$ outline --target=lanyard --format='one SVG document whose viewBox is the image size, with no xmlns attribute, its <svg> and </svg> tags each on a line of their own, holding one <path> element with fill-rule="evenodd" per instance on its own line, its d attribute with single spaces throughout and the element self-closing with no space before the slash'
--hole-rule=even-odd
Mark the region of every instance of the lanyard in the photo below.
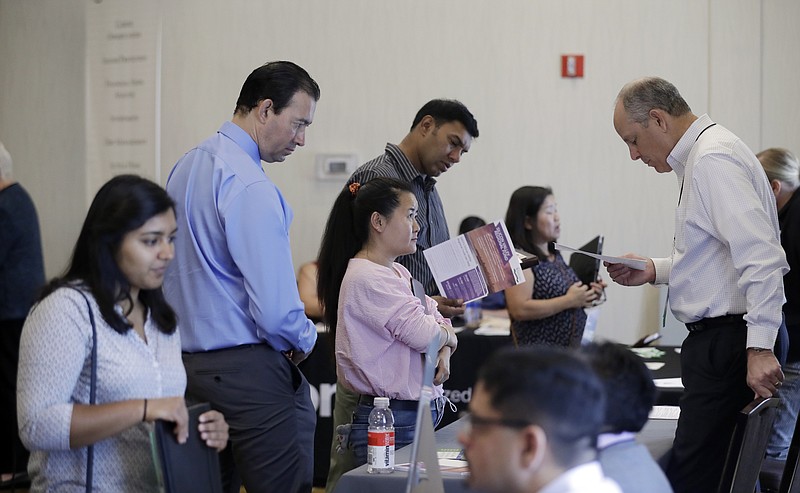
<svg viewBox="0 0 800 493">
<path fill-rule="evenodd" d="M 682 179 L 679 197 L 678 204 L 680 206 L 684 186 L 685 174 L 685 169 L 684 171 L 684 176 Z M 703 129 L 698 135 L 695 141 L 696 142 L 697 142 L 704 132 L 710 128 L 716 125 L 716 123 L 712 123 Z"/>
</svg>

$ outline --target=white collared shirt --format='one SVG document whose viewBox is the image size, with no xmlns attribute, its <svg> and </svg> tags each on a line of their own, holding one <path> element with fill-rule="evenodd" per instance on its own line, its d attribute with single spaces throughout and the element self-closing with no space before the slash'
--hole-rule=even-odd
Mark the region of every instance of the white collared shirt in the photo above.
<svg viewBox="0 0 800 493">
<path fill-rule="evenodd" d="M 622 493 L 616 482 L 609 478 L 605 477 L 600 465 L 596 460 L 570 469 L 542 488 L 538 493 Z"/>
<path fill-rule="evenodd" d="M 676 173 L 682 190 L 675 216 L 675 243 L 671 257 L 653 259 L 656 270 L 655 284 L 669 284 L 670 307 L 678 320 L 687 324 L 705 318 L 744 313 L 748 328 L 747 347 L 772 348 L 781 322 L 781 312 L 784 301 L 783 276 L 789 269 L 781 246 L 775 199 L 763 169 L 752 151 L 734 134 L 703 115 L 690 126 L 670 153 L 667 161 Z"/>
</svg>

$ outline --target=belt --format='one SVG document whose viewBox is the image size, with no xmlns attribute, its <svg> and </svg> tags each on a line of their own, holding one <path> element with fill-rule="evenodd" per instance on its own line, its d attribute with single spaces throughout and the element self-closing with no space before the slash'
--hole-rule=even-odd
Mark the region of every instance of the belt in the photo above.
<svg viewBox="0 0 800 493">
<path fill-rule="evenodd" d="M 218 348 L 209 350 L 187 351 L 182 351 L 182 354 L 188 354 L 211 353 L 216 353 L 224 351 L 241 350 L 251 349 L 262 346 L 266 346 L 272 348 L 270 345 L 265 342 L 259 343 L 250 343 L 233 346 L 222 348 Z"/>
<path fill-rule="evenodd" d="M 414 400 L 408 400 L 390 399 L 389 404 L 389 408 L 393 410 L 401 410 L 408 411 L 417 409 L 420 401 Z M 359 400 L 359 405 L 363 405 L 373 407 L 375 396 L 364 395 L 360 395 Z"/>
<path fill-rule="evenodd" d="M 725 326 L 729 326 L 732 324 L 743 321 L 744 314 L 737 314 L 735 315 L 727 315 L 709 318 L 704 318 L 695 322 L 685 324 L 689 332 L 698 332 L 706 330 L 713 329 Z"/>
</svg>

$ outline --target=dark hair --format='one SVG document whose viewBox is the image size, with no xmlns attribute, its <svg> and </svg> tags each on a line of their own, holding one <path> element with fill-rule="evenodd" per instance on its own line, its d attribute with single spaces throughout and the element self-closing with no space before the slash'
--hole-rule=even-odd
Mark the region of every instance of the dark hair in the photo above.
<svg viewBox="0 0 800 493">
<path fill-rule="evenodd" d="M 174 203 L 165 190 L 149 180 L 133 175 L 119 175 L 110 180 L 99 189 L 91 204 L 74 248 L 71 260 L 64 274 L 54 279 L 46 286 L 39 300 L 43 299 L 57 289 L 70 283 L 79 282 L 89 290 L 96 301 L 103 319 L 118 333 L 126 333 L 131 327 L 126 318 L 115 311 L 115 303 L 126 299 L 132 303 L 129 282 L 120 269 L 115 257 L 126 234 L 139 228 L 153 217 L 175 208 Z M 161 288 L 149 290 L 140 289 L 139 298 L 149 310 L 152 318 L 163 333 L 173 333 L 178 322 L 175 312 L 165 301 Z"/>
<path fill-rule="evenodd" d="M 640 357 L 624 347 L 611 342 L 606 342 L 599 344 L 590 344 L 580 349 L 603 384 L 607 396 L 604 423 L 604 430 L 615 433 L 640 431 L 646 423 L 656 397 L 656 389 L 650 372 Z"/>
<path fill-rule="evenodd" d="M 234 114 L 246 114 L 259 104 L 264 99 L 272 99 L 274 112 L 278 114 L 287 106 L 298 91 L 303 91 L 318 101 L 320 97 L 320 89 L 318 85 L 304 69 L 292 62 L 286 61 L 273 61 L 265 64 L 255 69 L 247 78 L 243 85 L 238 98 Z"/>
<path fill-rule="evenodd" d="M 425 104 L 418 112 L 415 117 L 411 126 L 411 131 L 415 128 L 425 116 L 431 116 L 435 122 L 437 127 L 449 122 L 456 121 L 461 122 L 472 138 L 478 138 L 479 132 L 477 122 L 472 114 L 463 103 L 456 100 L 438 99 L 434 99 Z"/>
<path fill-rule="evenodd" d="M 505 223 L 515 247 L 535 255 L 542 261 L 547 261 L 547 254 L 533 243 L 533 231 L 525 228 L 526 218 L 531 217 L 535 223 L 539 211 L 546 198 L 554 193 L 550 187 L 524 186 L 514 191 L 510 199 L 505 219 Z M 555 251 L 552 244 L 548 246 L 551 253 Z"/>
<path fill-rule="evenodd" d="M 554 457 L 559 464 L 565 467 L 572 467 L 587 448 L 592 449 L 602 425 L 605 402 L 604 390 L 601 383 L 588 364 L 574 353 L 559 348 L 543 347 L 532 347 L 523 349 L 507 348 L 499 350 L 492 355 L 479 371 L 478 380 L 487 393 L 492 407 L 506 419 L 521 421 L 537 425 L 544 429 Z"/>
<path fill-rule="evenodd" d="M 459 235 L 486 225 L 486 222 L 481 218 L 477 216 L 468 216 L 461 221 L 459 228 Z"/>
<path fill-rule="evenodd" d="M 413 193 L 407 183 L 391 178 L 379 177 L 359 185 L 355 183 L 345 187 L 335 200 L 325 228 L 318 257 L 318 276 L 317 293 L 323 307 L 323 320 L 328 326 L 331 333 L 335 334 L 337 323 L 337 316 L 340 286 L 345 274 L 349 260 L 355 256 L 369 238 L 370 228 L 370 217 L 374 211 L 388 217 L 399 206 L 401 192 Z"/>
<path fill-rule="evenodd" d="M 618 98 L 630 119 L 647 127 L 649 120 L 649 113 L 651 109 L 660 109 L 673 116 L 681 116 L 692 111 L 689 106 L 674 85 L 664 79 L 656 77 L 648 77 L 633 81 L 625 85 L 619 93 Z"/>
</svg>

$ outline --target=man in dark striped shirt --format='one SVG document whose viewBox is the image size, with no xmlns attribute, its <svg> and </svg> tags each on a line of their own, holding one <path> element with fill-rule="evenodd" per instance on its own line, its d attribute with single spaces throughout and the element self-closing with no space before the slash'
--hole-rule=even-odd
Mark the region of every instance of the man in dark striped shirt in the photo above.
<svg viewBox="0 0 800 493">
<path fill-rule="evenodd" d="M 423 254 L 424 250 L 449 239 L 449 232 L 441 199 L 435 186 L 437 177 L 460 161 L 462 154 L 468 152 L 473 140 L 479 136 L 477 122 L 465 105 L 455 100 L 434 99 L 428 102 L 416 114 L 409 132 L 398 145 L 388 143 L 383 154 L 359 167 L 347 183 L 365 183 L 376 177 L 391 177 L 407 182 L 411 187 L 418 203 L 417 221 L 420 227 L 416 253 L 398 257 L 397 261 L 408 269 L 413 277 L 423 285 L 426 293 L 437 301 L 439 311 L 447 318 L 463 314 L 464 310 L 463 300 L 445 298 L 441 296 Z M 359 397 L 337 383 L 334 407 L 334 435 L 329 473 L 325 490 L 331 493 L 340 476 L 354 467 L 351 450 L 342 450 L 343 454 L 337 453 L 337 425 L 348 424 Z"/>
<path fill-rule="evenodd" d="M 464 313 L 462 300 L 454 300 L 441 297 L 431 272 L 424 258 L 423 251 L 449 239 L 449 232 L 441 199 L 435 186 L 437 177 L 459 162 L 462 154 L 468 152 L 472 142 L 479 134 L 477 123 L 470 111 L 460 101 L 436 99 L 425 104 L 416 115 L 409 132 L 399 145 L 387 144 L 385 153 L 359 167 L 353 174 L 348 183 L 356 182 L 363 183 L 380 176 L 399 179 L 410 184 L 418 202 L 418 221 L 420 229 L 415 253 L 399 257 L 397 261 L 408 269 L 414 278 L 421 282 L 427 294 L 435 299 L 443 316 L 450 317 Z"/>
</svg>

